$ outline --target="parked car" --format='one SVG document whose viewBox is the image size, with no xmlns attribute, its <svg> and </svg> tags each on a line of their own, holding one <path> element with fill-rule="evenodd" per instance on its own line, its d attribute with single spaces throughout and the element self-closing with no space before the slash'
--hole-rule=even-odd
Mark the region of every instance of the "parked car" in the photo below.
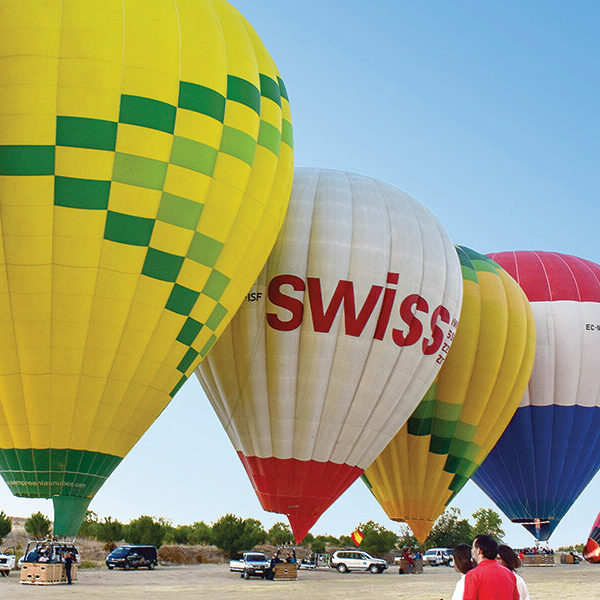
<svg viewBox="0 0 600 600">
<path fill-rule="evenodd" d="M 270 562 L 264 554 L 259 552 L 247 552 L 242 554 L 241 559 L 233 560 L 230 561 L 230 572 L 240 572 L 240 576 L 246 579 L 253 577 L 260 577 L 264 578 L 267 574 L 270 568 Z"/>
<path fill-rule="evenodd" d="M 423 565 L 436 566 L 444 565 L 452 567 L 454 566 L 454 561 L 451 548 L 432 548 L 427 550 L 423 556 Z"/>
<path fill-rule="evenodd" d="M 369 571 L 372 573 L 383 573 L 389 566 L 385 560 L 373 557 L 364 551 L 348 551 L 344 550 L 334 552 L 331 558 L 330 566 L 337 569 L 341 573 L 345 573 L 349 571 Z"/>
<path fill-rule="evenodd" d="M 116 547 L 106 558 L 106 565 L 110 571 L 115 567 L 126 569 L 145 567 L 151 570 L 158 564 L 157 551 L 156 546 L 146 545 L 125 545 Z"/>
<path fill-rule="evenodd" d="M 0 552 L 0 574 L 3 576 L 7 576 L 10 572 L 10 570 L 14 569 L 16 560 L 15 548 L 12 547 Z"/>
</svg>

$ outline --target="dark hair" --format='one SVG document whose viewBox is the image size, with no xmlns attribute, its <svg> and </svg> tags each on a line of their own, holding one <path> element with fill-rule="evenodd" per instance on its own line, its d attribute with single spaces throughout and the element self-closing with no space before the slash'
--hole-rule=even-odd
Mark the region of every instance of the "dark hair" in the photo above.
<svg viewBox="0 0 600 600">
<path fill-rule="evenodd" d="M 456 569 L 461 573 L 465 574 L 475 566 L 472 560 L 471 555 L 471 547 L 466 544 L 458 544 L 453 550 L 453 556 Z"/>
<path fill-rule="evenodd" d="M 480 534 L 475 537 L 474 543 L 475 547 L 479 549 L 483 553 L 484 558 L 492 560 L 495 559 L 498 553 L 498 545 L 494 538 L 488 535 L 484 534 Z"/>
<path fill-rule="evenodd" d="M 518 556 L 513 549 L 509 546 L 503 544 L 498 547 L 498 554 L 508 568 L 513 571 L 521 566 L 521 562 Z"/>
</svg>

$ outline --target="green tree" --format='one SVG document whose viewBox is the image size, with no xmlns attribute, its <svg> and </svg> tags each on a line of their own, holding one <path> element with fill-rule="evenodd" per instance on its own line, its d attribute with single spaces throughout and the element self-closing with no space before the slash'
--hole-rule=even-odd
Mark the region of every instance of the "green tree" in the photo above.
<svg viewBox="0 0 600 600">
<path fill-rule="evenodd" d="M 400 529 L 400 534 L 398 538 L 398 548 L 419 548 L 420 544 L 416 538 L 412 533 L 407 524 Z"/>
<path fill-rule="evenodd" d="M 143 516 L 131 521 L 124 529 L 123 535 L 126 541 L 132 544 L 142 544 L 153 545 L 158 548 L 162 545 L 166 532 L 166 523 L 161 519 L 156 520 L 152 517 L 148 516 Z"/>
<path fill-rule="evenodd" d="M 557 551 L 570 552 L 572 551 L 575 552 L 583 553 L 585 546 L 584 544 L 576 544 L 578 545 L 574 545 L 559 547 Z"/>
<path fill-rule="evenodd" d="M 0 545 L 4 538 L 11 532 L 12 528 L 12 522 L 11 518 L 6 515 L 4 511 L 0 511 Z"/>
<path fill-rule="evenodd" d="M 51 521 L 40 512 L 38 512 L 31 515 L 30 518 L 25 521 L 25 530 L 32 538 L 40 540 L 48 537 L 51 530 Z"/>
<path fill-rule="evenodd" d="M 292 533 L 289 525 L 283 522 L 277 522 L 268 530 L 268 539 L 273 545 L 280 546 L 287 544 L 292 544 L 294 541 L 294 537 Z"/>
<path fill-rule="evenodd" d="M 212 541 L 219 548 L 228 553 L 231 558 L 241 551 L 250 550 L 256 545 L 264 542 L 267 538 L 267 534 L 258 520 L 252 519 L 243 519 L 232 514 L 226 514 L 212 526 Z"/>
<path fill-rule="evenodd" d="M 353 540 L 352 540 L 351 536 L 340 536 L 339 540 L 340 546 L 347 547 L 353 546 L 354 544 Z"/>
<path fill-rule="evenodd" d="M 438 547 L 445 547 L 452 548 L 459 544 L 464 543 L 471 544 L 474 536 L 471 526 L 467 519 L 461 519 L 461 514 L 459 509 L 455 507 L 451 507 L 444 512 L 436 521 L 425 543 L 425 548 Z"/>
<path fill-rule="evenodd" d="M 52 525 L 51 521 L 40 512 L 35 512 L 25 522 L 25 531 L 33 538 L 37 540 L 43 540 L 49 536 Z"/>
<path fill-rule="evenodd" d="M 95 538 L 97 533 L 98 521 L 98 515 L 94 512 L 88 510 L 78 532 L 78 537 L 87 538 Z"/>
<path fill-rule="evenodd" d="M 310 547 L 315 538 L 314 539 L 314 535 L 309 532 L 309 534 L 308 532 L 302 541 L 301 540 L 301 545 Z"/>
<path fill-rule="evenodd" d="M 96 534 L 97 540 L 108 543 L 120 541 L 124 536 L 124 525 L 117 520 L 113 520 L 110 516 L 97 524 Z"/>
<path fill-rule="evenodd" d="M 326 536 L 320 535 L 314 538 L 310 545 L 311 551 L 315 553 L 324 553 L 326 544 Z"/>
<path fill-rule="evenodd" d="M 192 531 L 192 527 L 189 525 L 180 525 L 178 526 L 169 528 L 166 533 L 164 542 L 171 543 L 182 545 L 190 544 L 189 537 Z"/>
<path fill-rule="evenodd" d="M 491 536 L 499 542 L 503 540 L 505 533 L 502 528 L 502 520 L 499 514 L 492 509 L 479 508 L 472 515 L 475 520 L 475 524 L 473 528 L 473 532 L 474 536 L 480 534 L 486 534 Z"/>
<path fill-rule="evenodd" d="M 358 529 L 362 532 L 363 539 L 359 547 L 363 550 L 374 556 L 381 555 L 391 550 L 396 546 L 398 539 L 397 534 L 372 521 L 368 521 L 367 523 L 358 525 Z"/>
<path fill-rule="evenodd" d="M 188 535 L 188 540 L 190 544 L 198 545 L 201 544 L 212 544 L 212 531 L 211 527 L 202 521 L 196 522 L 190 527 L 190 531 Z"/>
</svg>

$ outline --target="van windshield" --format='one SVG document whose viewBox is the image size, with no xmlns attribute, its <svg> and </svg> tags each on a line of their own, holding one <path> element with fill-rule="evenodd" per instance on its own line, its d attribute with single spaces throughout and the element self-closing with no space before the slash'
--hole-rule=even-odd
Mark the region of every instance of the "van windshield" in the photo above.
<svg viewBox="0 0 600 600">
<path fill-rule="evenodd" d="M 117 557 L 122 556 L 127 556 L 129 553 L 131 549 L 127 547 L 117 547 L 114 551 L 113 549 L 112 555 Z"/>
</svg>

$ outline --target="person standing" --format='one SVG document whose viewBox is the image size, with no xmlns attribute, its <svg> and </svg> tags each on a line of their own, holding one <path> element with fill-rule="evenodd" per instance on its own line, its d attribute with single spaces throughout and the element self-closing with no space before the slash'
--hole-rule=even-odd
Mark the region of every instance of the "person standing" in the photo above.
<svg viewBox="0 0 600 600">
<path fill-rule="evenodd" d="M 472 559 L 472 551 L 470 546 L 466 544 L 460 544 L 454 548 L 453 552 L 454 566 L 455 570 L 461 573 L 461 577 L 457 583 L 451 600 L 463 600 L 464 593 L 465 579 L 466 574 L 472 569 L 475 568 L 475 564 Z"/>
<path fill-rule="evenodd" d="M 498 553 L 498 544 L 490 535 L 481 534 L 475 537 L 472 548 L 472 559 L 477 563 L 477 567 L 469 571 L 465 576 L 465 588 L 462 600 L 519 600 L 519 594 L 515 574 L 495 561 Z"/>
<path fill-rule="evenodd" d="M 71 570 L 72 572 L 73 555 L 69 550 L 64 555 L 65 572 L 67 580 L 67 584 L 72 585 L 72 577 Z"/>
<path fill-rule="evenodd" d="M 516 573 L 516 569 L 521 566 L 521 562 L 515 551 L 509 546 L 504 544 L 499 546 L 498 555 L 498 559 L 499 564 L 507 568 L 514 573 L 516 580 L 520 600 L 530 600 L 530 595 L 529 595 L 526 583 L 520 575 Z"/>
</svg>

